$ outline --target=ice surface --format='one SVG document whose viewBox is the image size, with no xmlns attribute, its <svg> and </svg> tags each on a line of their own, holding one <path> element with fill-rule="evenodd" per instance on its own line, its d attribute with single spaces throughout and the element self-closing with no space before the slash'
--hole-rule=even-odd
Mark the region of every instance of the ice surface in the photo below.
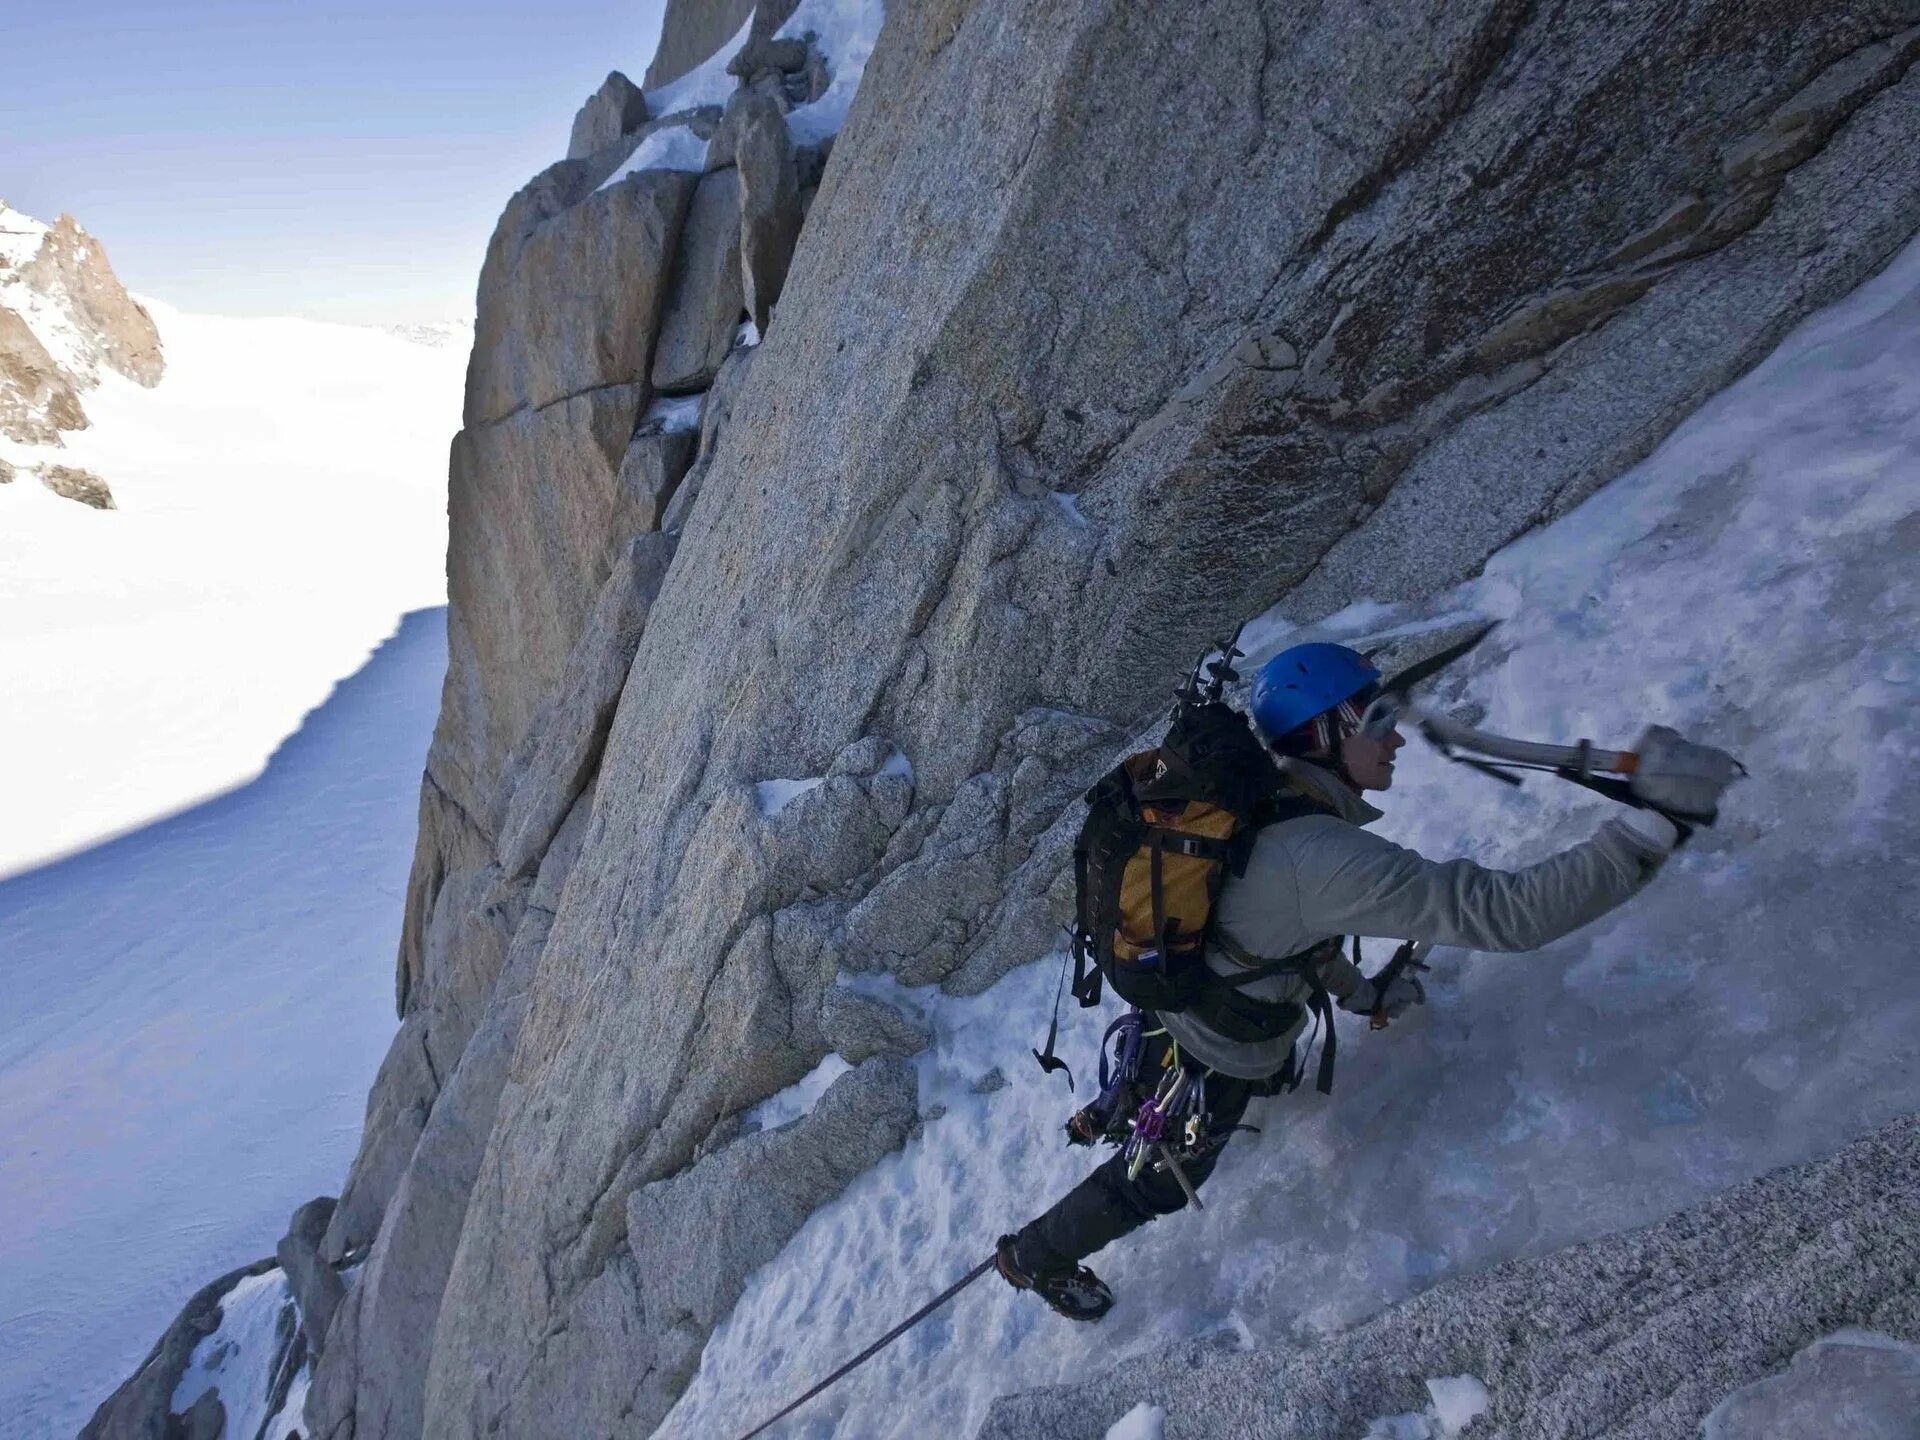
<svg viewBox="0 0 1920 1440">
<path fill-rule="evenodd" d="M 788 117 L 789 128 L 797 144 L 817 144 L 841 130 L 884 20 L 884 0 L 804 0 L 777 33 L 784 37 L 814 36 L 816 46 L 827 58 L 830 80 L 828 90 L 817 100 L 793 110 Z"/>
<path fill-rule="evenodd" d="M 1116 1310 L 1097 1328 L 1063 1324 L 1033 1301 L 998 1285 L 977 1286 L 815 1401 L 787 1433 L 906 1437 L 971 1432 L 996 1394 L 1080 1376 L 1172 1339 L 1236 1328 L 1256 1344 L 1286 1343 L 1350 1324 L 1448 1276 L 1645 1223 L 1784 1163 L 1825 1154 L 1920 1102 L 1910 936 L 1920 921 L 1910 858 L 1920 852 L 1920 245 L 1828 312 L 1580 509 L 1494 558 L 1482 579 L 1427 606 L 1353 611 L 1341 624 L 1383 632 L 1434 625 L 1463 613 L 1506 618 L 1499 634 L 1430 691 L 1430 699 L 1485 709 L 1485 724 L 1506 734 L 1629 745 L 1646 722 L 1664 722 L 1739 753 L 1754 773 L 1648 891 L 1586 931 L 1530 956 L 1435 953 L 1429 1004 L 1378 1035 L 1343 1016 L 1341 1067 L 1330 1101 L 1303 1093 L 1259 1103 L 1222 1161 L 1204 1210 L 1166 1219 L 1113 1247 L 1094 1263 L 1119 1294 Z M 1016 971 L 986 994 L 964 1000 L 929 993 L 937 1041 L 918 1059 L 925 1104 L 947 1112 L 817 1215 L 750 1281 L 661 1435 L 699 1437 L 802 1390 L 988 1254 L 995 1235 L 1026 1221 L 1088 1170 L 1092 1159 L 1059 1143 L 1065 1115 L 1085 1098 L 1093 1048 L 1108 1014 L 1063 1010 L 1061 1048 L 1080 1076 L 1081 1095 L 1042 1078 L 1025 1053 L 1045 1031 L 1057 956 Z M 1414 739 L 1404 752 L 1381 832 L 1435 856 L 1517 865 L 1586 837 L 1611 807 L 1550 778 L 1513 793 L 1430 753 Z M 1014 1083 L 985 1095 L 971 1081 L 998 1066 Z"/>
<path fill-rule="evenodd" d="M 853 1067 L 837 1054 L 830 1054 L 803 1078 L 749 1110 L 743 1120 L 749 1128 L 764 1130 L 776 1129 L 809 1114 L 833 1081 Z"/>
<path fill-rule="evenodd" d="M 1104 1440 L 1163 1440 L 1166 1411 L 1162 1408 L 1143 1401 L 1137 1404 L 1105 1432 Z"/>
<path fill-rule="evenodd" d="M 680 170 L 700 173 L 705 166 L 709 144 L 688 127 L 674 125 L 656 130 L 646 136 L 619 169 L 597 188 L 605 190 L 644 170 Z"/>
<path fill-rule="evenodd" d="M 1702 1440 L 1920 1440 L 1920 1347 L 1871 1330 L 1847 1329 L 1819 1339 L 1794 1356 L 1787 1370 L 1734 1392 L 1707 1416 Z"/>
<path fill-rule="evenodd" d="M 416 824 L 419 777 L 444 675 L 445 449 L 458 418 L 464 357 L 372 331 L 300 321 L 206 319 L 150 303 L 169 351 L 168 376 L 151 392 L 111 376 L 87 400 L 97 425 L 74 439 L 71 457 L 109 477 L 124 508 L 98 513 L 23 482 L 0 488 L 0 751 L 6 771 L 0 861 L 0 877 L 0 1321 L 0 1437 L 69 1435 L 142 1358 L 188 1297 L 212 1277 L 271 1252 L 296 1205 L 337 1189 L 357 1144 L 367 1091 L 392 1031 L 392 952 Z"/>
</svg>

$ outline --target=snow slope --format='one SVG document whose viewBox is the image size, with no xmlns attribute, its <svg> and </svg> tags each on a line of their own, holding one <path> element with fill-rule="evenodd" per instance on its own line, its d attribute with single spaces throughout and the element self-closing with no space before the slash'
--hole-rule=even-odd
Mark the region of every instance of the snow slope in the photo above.
<svg viewBox="0 0 1920 1440">
<path fill-rule="evenodd" d="M 876 1437 L 971 1433 L 994 1395 L 1094 1372 L 1173 1338 L 1228 1330 L 1246 1344 L 1283 1345 L 1340 1327 L 1452 1275 L 1644 1223 L 1778 1165 L 1816 1157 L 1920 1103 L 1911 937 L 1920 921 L 1912 858 L 1920 852 L 1920 564 L 1920 244 L 1848 300 L 1805 323 L 1766 363 L 1690 419 L 1653 456 L 1556 524 L 1502 551 L 1480 579 L 1422 609 L 1363 605 L 1317 633 L 1359 640 L 1466 612 L 1504 617 L 1502 632 L 1431 696 L 1507 734 L 1630 744 L 1645 722 L 1664 722 L 1734 749 L 1754 773 L 1729 801 L 1721 826 L 1678 856 L 1650 891 L 1581 934 L 1525 957 L 1438 951 L 1429 1005 L 1378 1036 L 1347 1020 L 1335 1096 L 1257 1101 L 1206 1193 L 1207 1209 L 1155 1224 L 1097 1261 L 1121 1302 L 1100 1327 L 1070 1326 L 988 1278 L 771 1434 Z M 852 1185 L 752 1280 L 660 1434 L 685 1438 L 737 1431 L 772 1412 L 938 1290 L 1084 1174 L 1092 1161 L 1060 1142 L 1072 1098 L 1030 1063 L 1056 983 L 1051 956 L 969 1000 L 924 995 L 940 1034 L 921 1067 L 925 1134 Z M 1404 752 L 1382 832 L 1429 854 L 1515 865 L 1586 836 L 1610 807 L 1549 779 L 1515 793 L 1440 760 L 1415 739 Z M 1061 1039 L 1087 1096 L 1094 1041 L 1107 1016 L 1068 1010 Z M 972 1084 L 996 1066 L 1015 1083 L 983 1095 Z"/>
<path fill-rule="evenodd" d="M 93 428 L 73 434 L 53 457 L 108 477 L 120 510 L 104 514 L 60 498 L 27 479 L 0 488 L 0 668 L 10 691 L 0 713 L 0 754 L 9 758 L 8 806 L 0 824 L 0 877 L 40 863 L 225 790 L 258 774 L 272 748 L 411 610 L 444 603 L 446 446 L 457 423 L 464 350 L 417 345 L 381 332 L 301 320 L 226 319 L 189 315 L 146 301 L 162 331 L 170 370 L 151 392 L 109 373 L 87 401 Z"/>
<path fill-rule="evenodd" d="M 374 332 L 302 321 L 211 320 L 152 305 L 170 354 L 168 376 L 150 393 L 110 375 L 88 398 L 94 429 L 69 439 L 71 458 L 112 475 L 121 510 L 94 512 L 26 482 L 0 488 L 0 666 L 9 690 L 0 717 L 6 800 L 0 814 L 0 1249 L 0 1437 L 70 1435 L 142 1358 L 183 1301 L 211 1276 L 272 1251 L 295 1205 L 336 1188 L 357 1144 L 365 1095 L 392 1030 L 391 961 L 415 826 L 418 781 L 444 675 L 444 448 L 457 423 L 463 355 Z"/>
</svg>

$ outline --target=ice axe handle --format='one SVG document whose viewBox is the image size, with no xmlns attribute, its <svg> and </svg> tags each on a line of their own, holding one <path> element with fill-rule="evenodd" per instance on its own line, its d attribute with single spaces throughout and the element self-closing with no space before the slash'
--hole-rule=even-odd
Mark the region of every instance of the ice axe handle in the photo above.
<svg viewBox="0 0 1920 1440">
<path fill-rule="evenodd" d="M 1384 999 L 1389 988 L 1409 968 L 1426 969 L 1420 958 L 1426 948 L 1420 942 L 1406 941 L 1396 950 L 1391 958 L 1371 980 L 1375 990 L 1378 1004 L 1368 1017 L 1369 1031 L 1378 1031 L 1388 1027 L 1390 1019 L 1384 1007 Z"/>
</svg>

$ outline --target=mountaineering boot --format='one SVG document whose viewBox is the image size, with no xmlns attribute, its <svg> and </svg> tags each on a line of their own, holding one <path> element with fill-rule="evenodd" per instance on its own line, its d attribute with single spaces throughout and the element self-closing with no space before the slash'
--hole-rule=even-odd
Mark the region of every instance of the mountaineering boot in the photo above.
<svg viewBox="0 0 1920 1440">
<path fill-rule="evenodd" d="M 1115 1299 L 1109 1288 L 1088 1267 L 1075 1266 L 1029 1274 L 1020 1267 L 1015 1257 L 1015 1235 L 1004 1235 L 998 1241 L 996 1262 L 999 1273 L 1014 1288 L 1033 1292 L 1061 1316 L 1078 1321 L 1099 1321 L 1112 1307 Z"/>
</svg>

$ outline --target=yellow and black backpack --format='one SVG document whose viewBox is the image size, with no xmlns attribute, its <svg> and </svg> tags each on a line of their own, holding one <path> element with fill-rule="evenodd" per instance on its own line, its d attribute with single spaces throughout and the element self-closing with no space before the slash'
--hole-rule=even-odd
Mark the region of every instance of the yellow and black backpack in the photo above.
<svg viewBox="0 0 1920 1440">
<path fill-rule="evenodd" d="M 1072 932 L 1073 994 L 1083 1007 L 1099 1004 L 1103 982 L 1129 1004 L 1157 1013 L 1186 1011 L 1229 1040 L 1273 1039 L 1311 1012 L 1332 1033 L 1331 1003 L 1317 971 L 1338 938 L 1296 955 L 1274 958 L 1249 954 L 1213 925 L 1215 908 L 1228 876 L 1243 874 L 1261 827 L 1326 809 L 1288 786 L 1244 716 L 1219 699 L 1224 684 L 1234 678 L 1230 641 L 1201 682 L 1199 670 L 1180 692 L 1168 731 L 1157 747 L 1128 757 L 1087 792 L 1088 814 L 1075 845 L 1076 914 Z M 1252 982 L 1290 972 L 1309 982 L 1306 1004 L 1258 1001 L 1241 992 Z M 1216 975 L 1205 961 L 1208 946 L 1222 950 L 1241 967 L 1229 976 Z M 1332 1053 L 1330 1045 L 1322 1049 L 1319 1089 L 1330 1089 Z M 1051 1032 L 1041 1066 L 1053 1069 Z"/>
</svg>

